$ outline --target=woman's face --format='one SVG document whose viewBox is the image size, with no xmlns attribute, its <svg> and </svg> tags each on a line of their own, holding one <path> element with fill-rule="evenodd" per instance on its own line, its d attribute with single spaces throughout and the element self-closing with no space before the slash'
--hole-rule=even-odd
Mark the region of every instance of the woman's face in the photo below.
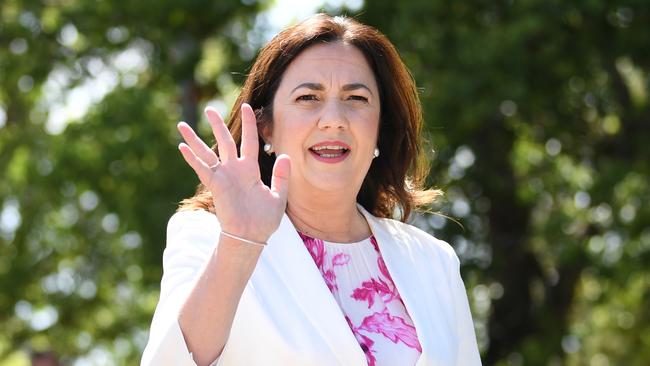
<svg viewBox="0 0 650 366">
<path fill-rule="evenodd" d="M 276 154 L 284 153 L 291 157 L 292 164 L 290 190 L 309 188 L 322 191 L 355 190 L 350 192 L 356 195 L 371 164 L 377 141 L 380 115 L 380 104 L 378 87 L 373 73 L 364 56 L 356 47 L 337 42 L 311 46 L 296 57 L 285 71 L 273 101 L 273 124 L 270 130 L 265 131 L 265 140 L 271 142 Z"/>
</svg>

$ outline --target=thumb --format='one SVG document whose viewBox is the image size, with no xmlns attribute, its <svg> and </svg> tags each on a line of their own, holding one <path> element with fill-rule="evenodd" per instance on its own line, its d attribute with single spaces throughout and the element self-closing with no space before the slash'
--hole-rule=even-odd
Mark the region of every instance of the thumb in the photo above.
<svg viewBox="0 0 650 366">
<path fill-rule="evenodd" d="M 285 154 L 280 154 L 276 159 L 273 169 L 271 183 L 271 191 L 275 193 L 282 199 L 286 202 L 288 193 L 289 185 L 289 180 L 291 169 L 291 161 L 289 156 Z"/>
</svg>

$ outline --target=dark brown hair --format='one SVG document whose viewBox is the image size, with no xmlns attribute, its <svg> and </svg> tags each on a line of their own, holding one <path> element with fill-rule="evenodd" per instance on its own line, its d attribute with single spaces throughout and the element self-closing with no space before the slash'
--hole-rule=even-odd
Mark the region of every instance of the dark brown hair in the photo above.
<svg viewBox="0 0 650 366">
<path fill-rule="evenodd" d="M 317 14 L 298 24 L 284 30 L 272 39 L 260 52 L 233 107 L 227 123 L 235 141 L 239 147 L 241 139 L 241 106 L 245 101 L 257 112 L 259 124 L 273 123 L 271 108 L 274 96 L 286 68 L 302 51 L 315 44 L 331 42 L 342 42 L 356 47 L 364 54 L 375 76 L 379 89 L 381 109 L 378 146 L 381 152 L 380 156 L 374 159 L 357 196 L 357 202 L 374 215 L 380 217 L 392 217 L 399 209 L 401 221 L 405 221 L 414 207 L 429 204 L 439 195 L 440 191 L 423 189 L 422 185 L 427 173 L 420 144 L 420 136 L 422 124 L 422 112 L 415 82 L 390 41 L 376 29 L 345 17 Z M 202 209 L 214 212 L 212 196 L 205 186 L 200 184 L 195 195 L 182 201 L 179 210 Z M 261 152 L 264 141 L 260 138 L 259 164 L 263 182 L 269 186 L 275 157 Z"/>
</svg>

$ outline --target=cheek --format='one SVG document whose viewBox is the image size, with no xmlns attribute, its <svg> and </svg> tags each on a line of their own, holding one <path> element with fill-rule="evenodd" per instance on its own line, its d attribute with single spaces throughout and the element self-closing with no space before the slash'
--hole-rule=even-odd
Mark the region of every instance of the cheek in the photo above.
<svg viewBox="0 0 650 366">
<path fill-rule="evenodd" d="M 309 132 L 305 123 L 295 122 L 285 120 L 281 128 L 277 128 L 274 132 L 274 144 L 283 151 L 289 153 L 298 153 L 302 150 Z"/>
<path fill-rule="evenodd" d="M 378 114 L 373 114 L 368 116 L 364 119 L 365 123 L 361 126 L 363 130 L 362 133 L 367 137 L 371 144 L 376 144 L 379 131 L 379 118 Z"/>
<path fill-rule="evenodd" d="M 363 124 L 366 129 L 370 130 L 374 129 L 378 129 L 380 116 L 380 111 L 376 108 L 363 108 L 352 112 L 353 119 L 359 121 L 363 121 Z"/>
</svg>

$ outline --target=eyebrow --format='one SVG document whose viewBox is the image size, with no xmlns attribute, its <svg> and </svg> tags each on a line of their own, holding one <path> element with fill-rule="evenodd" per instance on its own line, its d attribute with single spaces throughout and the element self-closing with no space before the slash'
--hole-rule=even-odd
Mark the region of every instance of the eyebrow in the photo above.
<svg viewBox="0 0 650 366">
<path fill-rule="evenodd" d="M 292 90 L 291 93 L 295 92 L 298 88 L 307 88 L 312 90 L 321 91 L 325 90 L 325 88 L 322 84 L 318 83 L 307 82 L 299 85 Z M 342 91 L 351 91 L 361 89 L 366 89 L 370 94 L 374 96 L 372 92 L 369 87 L 362 83 L 350 83 L 352 84 L 347 84 L 342 87 Z"/>
</svg>

